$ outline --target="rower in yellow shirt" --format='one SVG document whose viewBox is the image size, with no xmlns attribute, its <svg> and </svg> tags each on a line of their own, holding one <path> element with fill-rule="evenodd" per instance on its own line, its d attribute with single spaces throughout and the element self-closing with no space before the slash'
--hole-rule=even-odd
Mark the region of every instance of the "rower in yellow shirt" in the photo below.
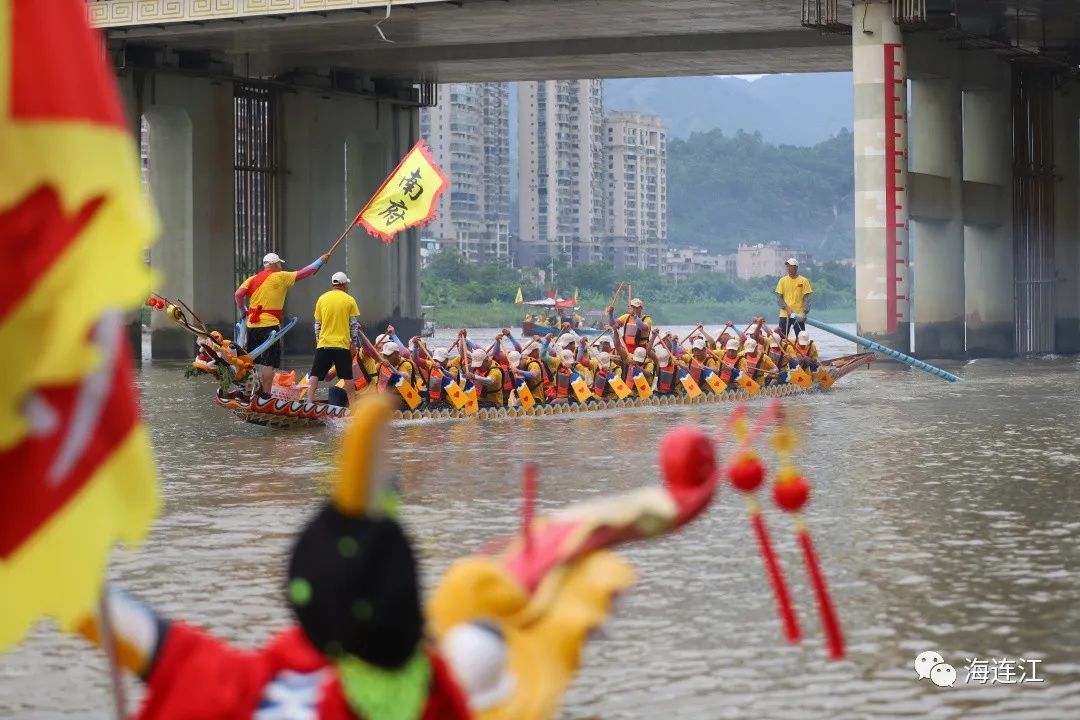
<svg viewBox="0 0 1080 720">
<path fill-rule="evenodd" d="M 332 366 L 339 380 L 345 381 L 343 386 L 351 407 L 355 401 L 355 386 L 353 382 L 353 349 L 358 345 L 359 309 L 355 300 L 348 292 L 350 280 L 344 272 L 338 272 L 333 274 L 331 288 L 317 299 L 314 312 L 317 345 L 312 366 L 309 375 L 308 400 L 315 403 L 319 383 L 326 377 Z"/>
<path fill-rule="evenodd" d="M 785 263 L 787 274 L 779 279 L 775 289 L 775 293 L 780 310 L 779 326 L 785 337 L 793 333 L 797 336 L 799 332 L 805 331 L 805 319 L 811 307 L 812 287 L 809 280 L 798 273 L 798 260 L 792 256 Z"/>
</svg>

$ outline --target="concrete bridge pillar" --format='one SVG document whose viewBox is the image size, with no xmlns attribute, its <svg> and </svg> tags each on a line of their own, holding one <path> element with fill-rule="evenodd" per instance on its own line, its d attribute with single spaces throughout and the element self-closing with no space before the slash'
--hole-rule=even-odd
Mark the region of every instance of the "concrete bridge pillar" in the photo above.
<svg viewBox="0 0 1080 720">
<path fill-rule="evenodd" d="M 962 100 L 959 64 L 950 52 L 949 62 L 938 69 L 945 77 L 927 78 L 913 76 L 911 82 L 911 107 L 909 112 L 910 156 L 912 263 L 914 272 L 913 293 L 913 310 L 915 330 L 914 349 L 922 357 L 957 357 L 965 354 L 965 316 L 963 188 Z"/>
<path fill-rule="evenodd" d="M 1080 353 L 1080 234 L 1080 214 L 1077 207 L 1080 200 L 1078 178 L 1080 171 L 1080 90 L 1074 86 L 1067 86 L 1056 91 L 1054 98 L 1054 174 L 1056 178 L 1054 205 L 1054 275 L 1055 285 L 1054 352 L 1062 354 Z"/>
<path fill-rule="evenodd" d="M 854 136 L 854 184 L 857 321 L 859 334 L 901 351 L 909 349 L 908 275 L 907 172 L 905 157 L 907 146 L 906 62 L 902 33 L 892 20 L 892 0 L 856 0 L 854 11 L 859 18 L 861 31 L 853 32 Z"/>
<path fill-rule="evenodd" d="M 1015 307 L 1013 286 L 1011 120 L 1009 66 L 997 59 L 976 53 L 971 60 L 983 68 L 984 79 L 965 91 L 963 100 L 964 242 L 966 346 L 968 356 L 1012 356 L 1015 352 Z"/>
<path fill-rule="evenodd" d="M 233 99 L 231 83 L 171 74 L 128 71 L 119 80 L 137 136 L 141 117 L 148 122 L 148 182 L 161 219 L 162 234 L 149 251 L 150 262 L 157 275 L 156 291 L 170 298 L 181 298 L 211 326 L 229 334 L 233 321 Z M 156 358 L 191 358 L 194 346 L 193 338 L 159 313 L 151 314 L 151 357 Z"/>
</svg>

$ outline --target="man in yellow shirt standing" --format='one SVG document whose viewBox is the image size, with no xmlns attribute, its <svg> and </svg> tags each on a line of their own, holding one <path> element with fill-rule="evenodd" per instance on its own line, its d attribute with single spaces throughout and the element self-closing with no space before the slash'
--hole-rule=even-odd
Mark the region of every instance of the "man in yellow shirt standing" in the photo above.
<svg viewBox="0 0 1080 720">
<path fill-rule="evenodd" d="M 779 326 L 785 337 L 793 332 L 796 336 L 805 329 L 805 318 L 811 307 L 811 300 L 812 288 L 808 279 L 798 273 L 798 261 L 793 257 L 785 262 L 787 274 L 779 279 L 775 291 L 778 304 L 780 308 Z"/>
<path fill-rule="evenodd" d="M 283 261 L 276 253 L 270 252 L 263 257 L 263 271 L 246 279 L 234 293 L 235 302 L 245 317 L 247 336 L 244 346 L 249 349 L 253 349 L 269 338 L 273 332 L 280 329 L 283 309 L 288 291 L 297 281 L 316 273 L 330 257 L 325 254 L 306 267 L 294 272 L 285 271 Z M 277 342 L 267 349 L 258 359 L 259 376 L 262 396 L 268 397 L 272 386 L 274 369 L 281 364 L 281 343 Z"/>
<path fill-rule="evenodd" d="M 344 386 L 351 408 L 355 400 L 355 387 L 352 370 L 352 349 L 356 344 L 353 338 L 357 335 L 359 310 L 357 304 L 348 291 L 350 281 L 344 272 L 337 272 L 332 277 L 332 288 L 317 299 L 314 312 L 317 346 L 312 367 L 309 374 L 308 400 L 314 403 L 319 384 L 333 367 L 338 378 L 345 381 Z"/>
</svg>

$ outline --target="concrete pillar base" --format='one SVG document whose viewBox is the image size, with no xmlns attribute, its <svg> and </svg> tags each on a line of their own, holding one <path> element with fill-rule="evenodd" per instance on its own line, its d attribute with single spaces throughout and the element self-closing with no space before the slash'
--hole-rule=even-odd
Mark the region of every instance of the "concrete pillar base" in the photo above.
<svg viewBox="0 0 1080 720">
<path fill-rule="evenodd" d="M 921 358 L 961 358 L 966 357 L 964 320 L 916 323 L 916 355 Z"/>
<path fill-rule="evenodd" d="M 131 353 L 131 362 L 136 367 L 142 366 L 142 323 L 137 317 L 136 319 L 128 323 L 126 327 L 126 333 Z"/>
<path fill-rule="evenodd" d="M 151 358 L 156 360 L 161 359 L 181 359 L 192 360 L 196 351 L 193 336 L 188 332 L 178 327 L 167 327 L 163 328 L 156 328 L 151 330 Z"/>
<path fill-rule="evenodd" d="M 895 333 L 874 333 L 857 328 L 856 333 L 860 336 L 901 352 L 906 354 L 910 352 L 910 324 L 905 322 L 897 324 L 897 329 Z"/>
<path fill-rule="evenodd" d="M 1015 335 L 1015 323 L 1005 322 L 972 323 L 969 318 L 967 329 L 967 356 L 972 357 L 1015 357 L 1014 341 Z"/>
<path fill-rule="evenodd" d="M 1055 352 L 1058 354 L 1080 354 L 1080 318 L 1062 318 L 1060 317 L 1055 320 Z"/>
</svg>

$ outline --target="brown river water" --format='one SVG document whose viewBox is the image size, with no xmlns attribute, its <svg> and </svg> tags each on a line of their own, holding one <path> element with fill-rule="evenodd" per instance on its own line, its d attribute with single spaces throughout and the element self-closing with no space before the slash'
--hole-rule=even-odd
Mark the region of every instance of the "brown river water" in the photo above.
<svg viewBox="0 0 1080 720">
<path fill-rule="evenodd" d="M 955 385 L 896 365 L 878 364 L 843 378 L 830 393 L 791 397 L 785 402 L 801 431 L 800 458 L 814 489 L 808 517 L 848 641 L 848 658 L 827 662 L 814 605 L 787 518 L 768 508 L 767 518 L 807 636 L 799 647 L 785 644 L 740 498 L 725 488 L 708 514 L 679 535 L 624 550 L 639 572 L 639 582 L 620 602 L 617 613 L 585 653 L 583 669 L 565 702 L 562 718 L 982 718 L 1051 719 L 1080 717 L 1080 446 L 1077 440 L 1078 362 L 1075 357 L 945 364 L 965 380 Z M 177 364 L 145 367 L 139 380 L 160 468 L 164 507 L 148 542 L 135 552 L 116 552 L 111 578 L 170 616 L 187 618 L 238 644 L 258 644 L 289 621 L 281 600 L 283 563 L 290 537 L 319 501 L 337 433 L 329 428 L 276 432 L 241 423 L 211 405 L 208 379 L 186 380 Z M 391 452 L 401 474 L 404 519 L 421 557 L 428 588 L 454 558 L 516 526 L 520 461 L 541 462 L 540 510 L 656 481 L 655 445 L 666 430 L 683 422 L 718 429 L 732 408 L 728 404 L 475 423 L 425 422 L 393 430 Z M 102 658 L 82 643 L 43 625 L 20 649 L 0 658 L 0 718 L 111 718 L 107 675 Z M 968 658 L 1034 660 L 1038 682 L 982 684 L 968 680 Z M 912 661 L 924 650 L 935 650 L 958 671 L 954 688 L 918 679 Z M 817 335 L 826 357 L 854 351 L 852 345 Z"/>
</svg>

